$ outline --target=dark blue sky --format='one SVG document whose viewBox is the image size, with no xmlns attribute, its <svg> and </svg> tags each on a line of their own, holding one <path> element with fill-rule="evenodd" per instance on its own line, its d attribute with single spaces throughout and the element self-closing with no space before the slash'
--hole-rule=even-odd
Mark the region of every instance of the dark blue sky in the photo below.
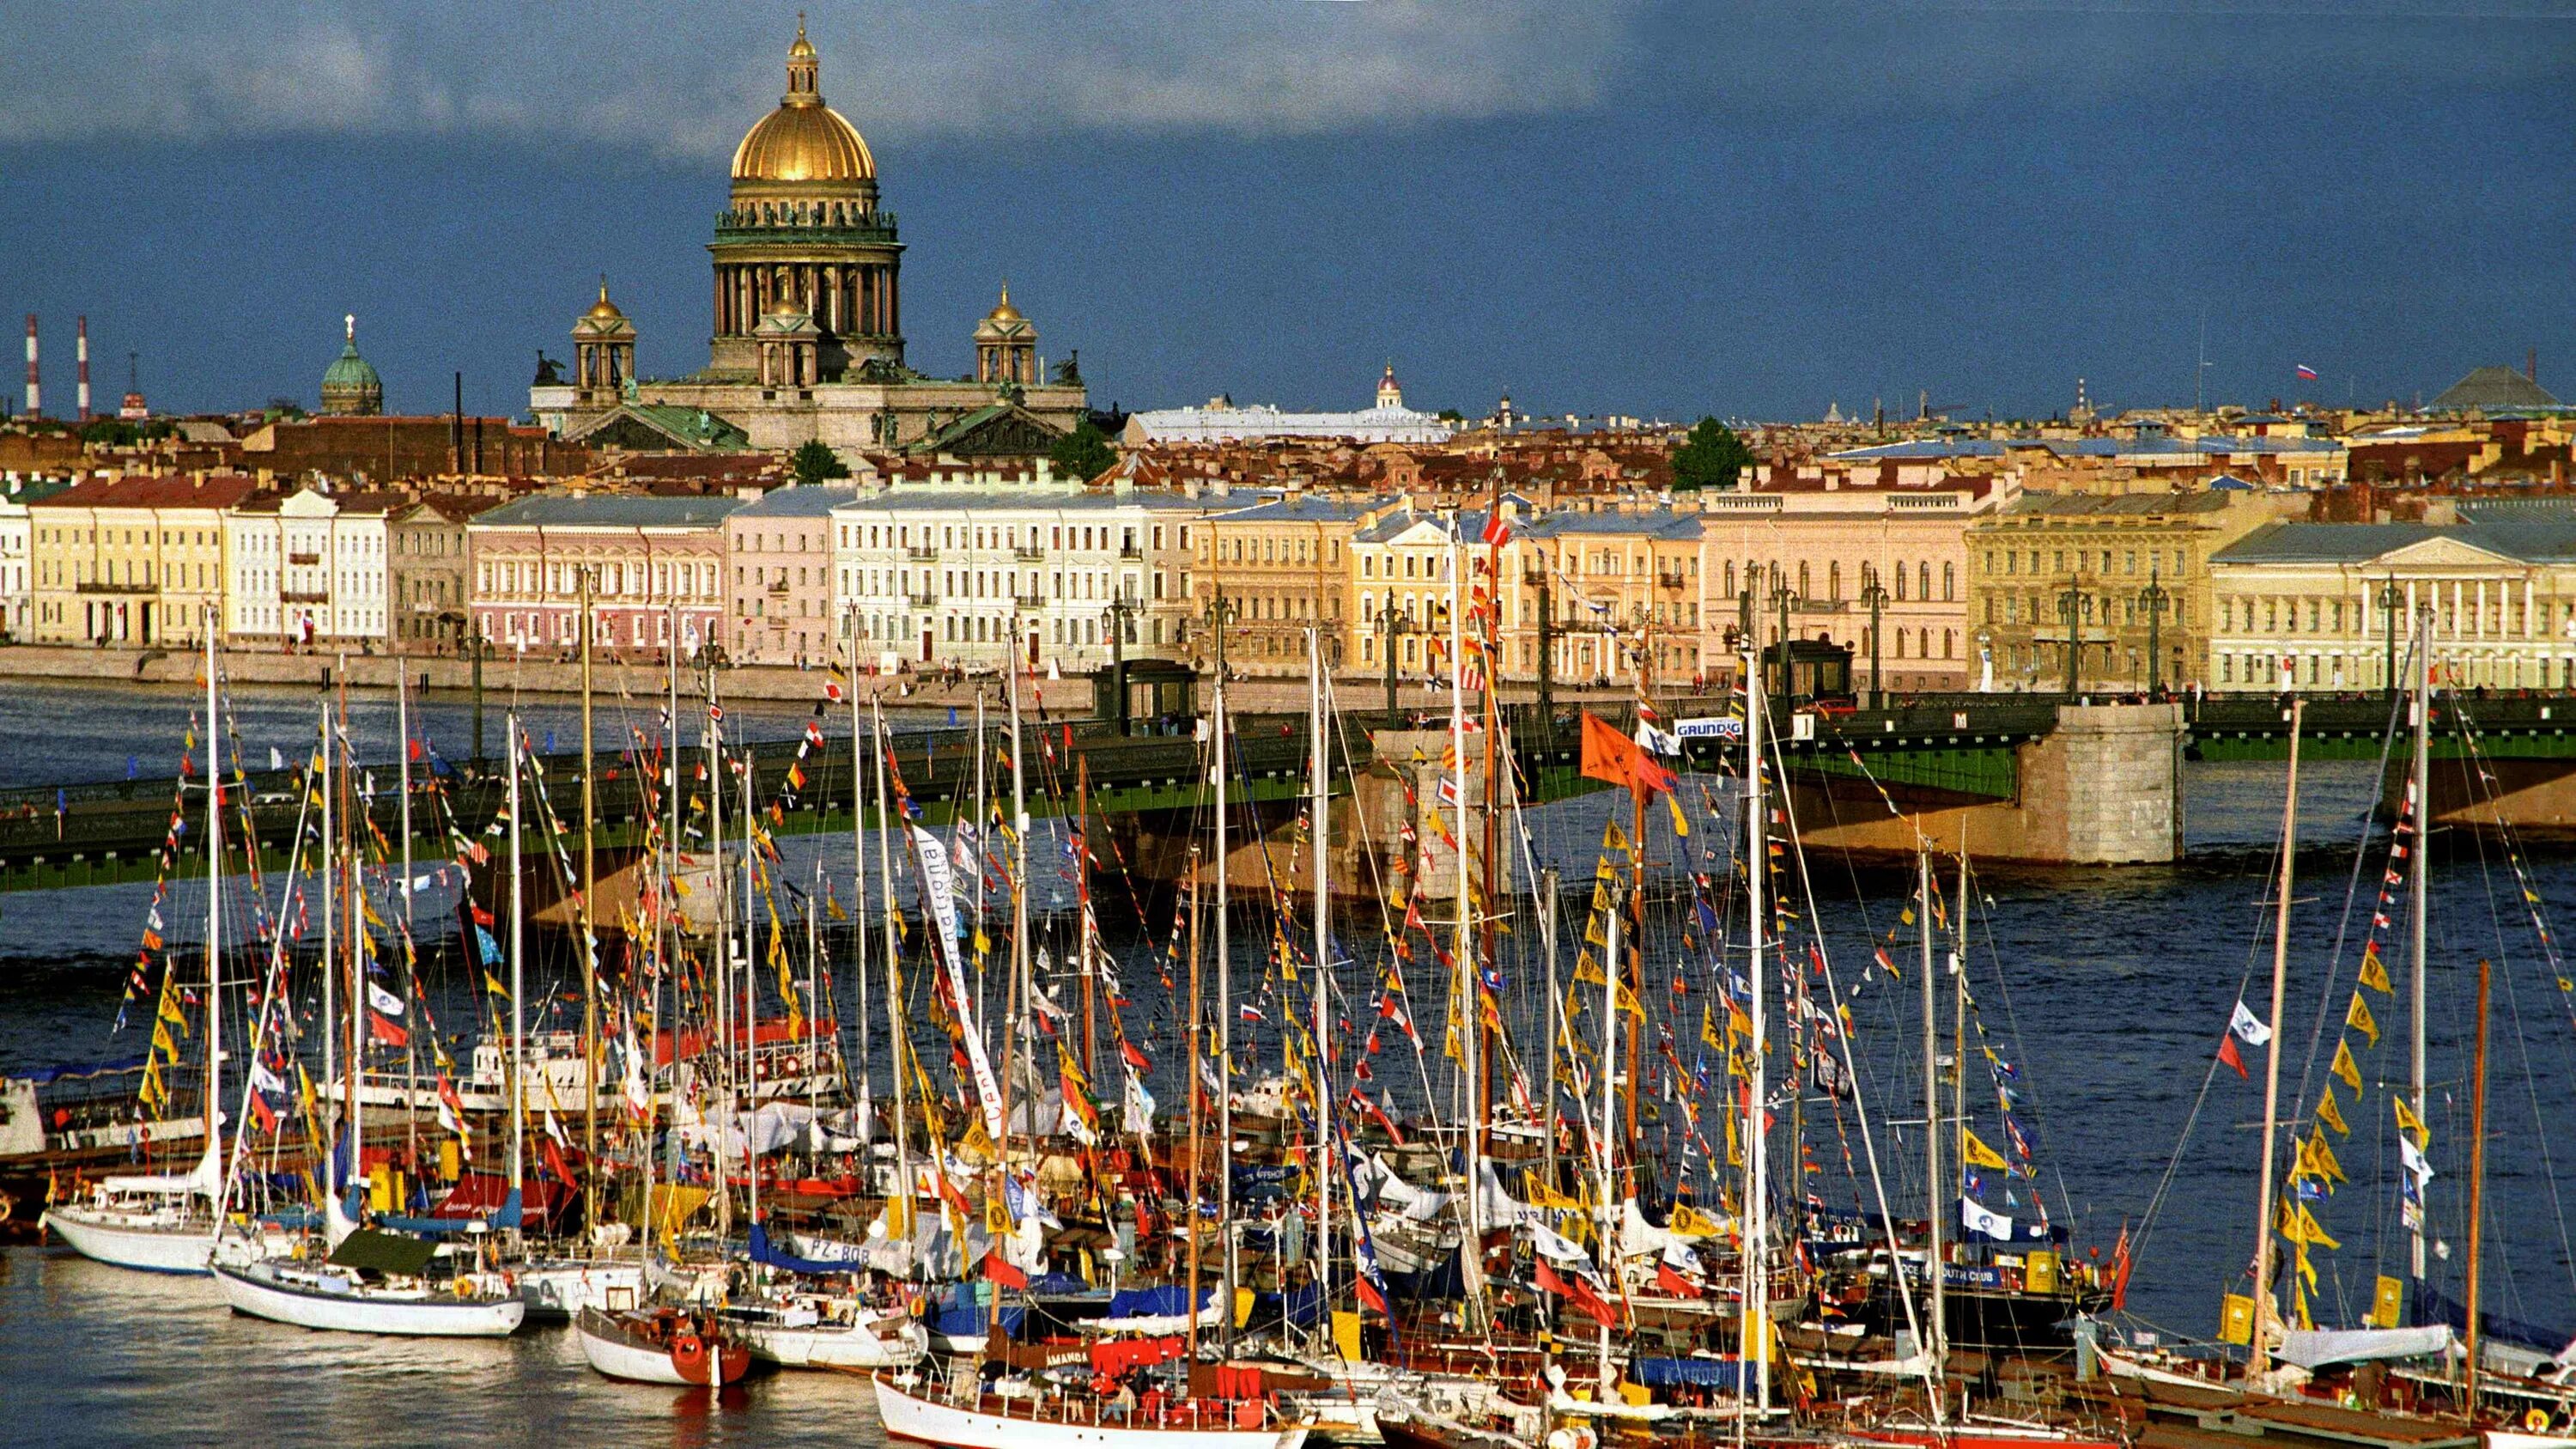
<svg viewBox="0 0 2576 1449">
<path fill-rule="evenodd" d="M 915 366 L 946 374 L 970 365 L 966 335 L 1005 275 L 1052 357 L 1078 346 L 1097 402 L 1167 407 L 1217 393 L 1294 405 L 1357 406 L 1390 355 L 1416 404 L 1483 410 L 1507 387 L 1524 410 L 1797 416 L 1932 402 L 2013 415 L 2061 410 L 2080 375 L 2110 404 L 2188 402 L 2204 313 L 2212 398 L 2296 397 L 2295 364 L 2320 369 L 2319 399 L 2411 397 L 2537 346 L 2543 384 L 2576 397 L 2576 24 L 2537 4 L 2510 18 L 2083 9 L 1606 5 L 1555 37 L 1543 12 L 1496 7 L 1509 32 L 1462 42 L 1484 6 L 1097 6 L 1143 25 L 988 55 L 955 6 L 913 5 L 901 44 L 844 39 L 864 11 L 817 12 L 826 93 L 870 138 L 907 243 L 905 317 Z M 672 125 L 656 129 L 654 76 L 684 60 L 646 49 L 605 77 L 617 103 L 563 83 L 542 51 L 577 39 L 494 32 L 534 56 L 521 70 L 465 71 L 508 105 L 463 90 L 398 105 L 119 113 L 86 94 L 0 104 L 0 315 L 43 312 L 51 409 L 70 405 L 72 314 L 89 314 L 102 402 L 121 392 L 129 349 L 157 406 L 193 411 L 313 394 L 348 310 L 398 409 L 442 409 L 460 367 L 472 408 L 518 410 L 537 348 L 558 355 L 600 269 L 641 329 L 643 370 L 669 376 L 704 362 L 707 239 L 731 138 L 773 102 L 781 40 L 763 32 L 686 60 Z M 379 91 L 404 51 L 319 52 Z M 137 62 L 204 89 L 168 51 L 142 48 Z M 1262 76 L 1338 65 L 1340 90 Z M 968 6 L 979 24 L 1066 7 Z M 947 45 L 981 67 L 934 84 Z"/>
</svg>

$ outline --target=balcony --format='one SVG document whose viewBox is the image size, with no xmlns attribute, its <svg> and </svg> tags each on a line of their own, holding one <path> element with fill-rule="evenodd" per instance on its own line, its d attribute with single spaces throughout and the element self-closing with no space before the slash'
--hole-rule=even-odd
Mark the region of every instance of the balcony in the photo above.
<svg viewBox="0 0 2576 1449">
<path fill-rule="evenodd" d="M 1013 599 L 1014 608 L 1021 611 L 1038 611 L 1044 608 L 1046 601 L 1043 596 L 1035 594 L 1014 594 Z"/>
<path fill-rule="evenodd" d="M 1686 587 L 1686 576 L 1678 571 L 1668 573 L 1658 573 L 1655 587 L 1666 590 L 1679 590 Z"/>
<path fill-rule="evenodd" d="M 826 222 L 795 222 L 761 218 L 758 213 L 745 209 L 716 213 L 715 228 L 717 243 L 770 243 L 860 245 L 894 243 L 897 239 L 897 214 L 882 208 L 858 220 L 837 225 Z"/>
<path fill-rule="evenodd" d="M 1033 563 L 1042 562 L 1046 555 L 1045 549 L 1037 545 L 1027 545 L 1014 550 L 1014 557 L 1020 562 Z"/>
<path fill-rule="evenodd" d="M 319 552 L 291 552 L 286 555 L 286 562 L 291 566 L 317 566 L 323 561 Z"/>
<path fill-rule="evenodd" d="M 283 604 L 328 604 L 330 596 L 327 590 L 306 591 L 294 590 L 281 590 L 278 597 Z"/>
<path fill-rule="evenodd" d="M 1128 544 L 1120 547 L 1118 554 L 1121 559 L 1128 560 L 1141 560 L 1143 556 L 1143 551 L 1140 545 Z"/>
<path fill-rule="evenodd" d="M 905 551 L 906 557 L 915 562 L 935 562 L 941 557 L 940 547 L 933 545 L 909 546 Z"/>
<path fill-rule="evenodd" d="M 790 585 L 782 578 L 768 583 L 765 587 L 768 594 L 774 596 L 785 596 L 789 591 Z"/>
<path fill-rule="evenodd" d="M 80 594 L 103 595 L 149 595 L 158 592 L 153 584 L 132 582 L 85 581 L 76 584 L 76 592 Z"/>
<path fill-rule="evenodd" d="M 908 604 L 915 609 L 936 609 L 940 598 L 934 593 L 921 592 L 923 593 L 909 593 L 905 596 Z"/>
</svg>

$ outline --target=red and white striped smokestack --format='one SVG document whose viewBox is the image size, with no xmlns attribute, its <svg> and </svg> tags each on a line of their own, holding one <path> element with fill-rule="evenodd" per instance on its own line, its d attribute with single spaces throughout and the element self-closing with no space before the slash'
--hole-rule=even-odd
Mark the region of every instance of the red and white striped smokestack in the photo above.
<svg viewBox="0 0 2576 1449">
<path fill-rule="evenodd" d="M 42 401 L 38 343 L 38 315 L 30 312 L 27 316 L 26 345 L 26 412 L 32 416 L 41 415 Z"/>
<path fill-rule="evenodd" d="M 78 420 L 85 424 L 92 419 L 89 368 L 88 340 L 85 314 L 76 317 L 76 403 Z"/>
</svg>

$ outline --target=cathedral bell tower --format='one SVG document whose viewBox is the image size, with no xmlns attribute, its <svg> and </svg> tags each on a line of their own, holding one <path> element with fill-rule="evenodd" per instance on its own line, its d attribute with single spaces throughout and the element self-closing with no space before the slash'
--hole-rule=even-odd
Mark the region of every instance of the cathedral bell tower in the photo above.
<svg viewBox="0 0 2576 1449">
<path fill-rule="evenodd" d="M 622 397 L 626 385 L 634 378 L 634 357 L 637 333 L 632 323 L 609 298 L 606 281 L 602 278 L 596 302 L 573 323 L 572 336 L 575 352 L 575 383 L 583 404 L 615 405 Z"/>
</svg>

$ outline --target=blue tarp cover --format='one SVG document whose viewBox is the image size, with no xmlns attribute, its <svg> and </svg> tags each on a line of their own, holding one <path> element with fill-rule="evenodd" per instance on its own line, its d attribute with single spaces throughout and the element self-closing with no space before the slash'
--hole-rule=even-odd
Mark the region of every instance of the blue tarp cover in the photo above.
<svg viewBox="0 0 2576 1449">
<path fill-rule="evenodd" d="M 749 1255 L 752 1261 L 798 1273 L 821 1276 L 861 1271 L 865 1265 L 854 1262 L 832 1262 L 806 1259 L 777 1248 L 769 1239 L 764 1225 L 756 1223 L 749 1230 Z"/>
<path fill-rule="evenodd" d="M 1111 1295 L 1106 1317 L 1113 1319 L 1156 1316 L 1185 1316 L 1190 1312 L 1188 1290 L 1184 1286 L 1169 1285 L 1150 1289 L 1122 1290 Z M 1203 1289 L 1200 1301 L 1202 1309 L 1215 1298 L 1215 1289 Z"/>
<path fill-rule="evenodd" d="M 1639 1384 L 1650 1389 L 1686 1386 L 1734 1390 L 1739 1383 L 1741 1365 L 1737 1360 L 1704 1358 L 1642 1358 L 1631 1361 L 1631 1376 Z"/>
</svg>

